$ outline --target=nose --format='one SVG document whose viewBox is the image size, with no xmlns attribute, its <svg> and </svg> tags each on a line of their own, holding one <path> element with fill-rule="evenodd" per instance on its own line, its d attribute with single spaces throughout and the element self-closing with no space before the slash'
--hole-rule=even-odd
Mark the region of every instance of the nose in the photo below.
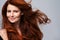
<svg viewBox="0 0 60 40">
<path fill-rule="evenodd" d="M 11 17 L 15 16 L 14 15 L 13 11 L 12 13 L 11 11 Z"/>
</svg>

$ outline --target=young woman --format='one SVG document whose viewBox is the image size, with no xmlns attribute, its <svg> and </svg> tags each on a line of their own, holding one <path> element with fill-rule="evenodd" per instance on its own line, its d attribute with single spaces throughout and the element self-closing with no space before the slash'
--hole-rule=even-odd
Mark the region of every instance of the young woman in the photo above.
<svg viewBox="0 0 60 40">
<path fill-rule="evenodd" d="M 35 11 L 32 10 L 31 4 L 29 4 L 23 0 L 7 0 L 6 3 L 3 5 L 3 8 L 2 8 L 2 17 L 4 18 L 2 19 L 2 26 L 3 26 L 3 29 L 2 28 L 0 32 L 3 32 L 3 34 L 1 33 L 0 36 L 2 37 L 3 40 L 42 40 L 43 35 L 40 29 L 39 30 L 38 23 L 40 23 L 40 24 L 45 24 L 45 23 L 48 23 L 48 21 L 51 21 L 48 18 L 45 14 L 38 10 Z M 4 35 L 3 37 L 2 35 Z M 6 33 L 4 34 L 4 33 Z"/>
</svg>

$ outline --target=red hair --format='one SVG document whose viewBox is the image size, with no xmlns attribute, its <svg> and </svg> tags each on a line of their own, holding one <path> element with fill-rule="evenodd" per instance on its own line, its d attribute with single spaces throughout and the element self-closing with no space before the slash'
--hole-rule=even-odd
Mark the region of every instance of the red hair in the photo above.
<svg viewBox="0 0 60 40">
<path fill-rule="evenodd" d="M 40 10 L 32 11 L 31 5 L 26 3 L 24 0 L 20 1 L 22 0 L 9 0 L 7 1 L 6 2 L 3 7 L 2 10 L 2 15 L 3 19 L 2 20 L 3 24 L 2 22 L 3 28 L 5 28 L 7 30 L 8 38 L 10 40 L 42 40 L 43 35 L 41 31 L 38 26 L 38 23 L 42 24 L 49 23 L 47 22 L 51 20 L 42 12 Z M 8 4 L 11 4 L 16 6 L 20 9 L 23 14 L 20 18 L 20 22 L 19 27 L 20 25 L 19 29 L 21 30 L 22 35 L 20 36 L 17 31 L 16 29 L 17 28 L 13 26 L 15 25 L 11 25 L 13 24 L 9 22 L 6 15 L 7 9 Z"/>
</svg>

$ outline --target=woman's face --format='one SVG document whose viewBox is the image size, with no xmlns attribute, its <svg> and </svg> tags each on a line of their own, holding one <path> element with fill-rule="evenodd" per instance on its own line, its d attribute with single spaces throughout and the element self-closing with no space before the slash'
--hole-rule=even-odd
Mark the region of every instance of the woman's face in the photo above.
<svg viewBox="0 0 60 40">
<path fill-rule="evenodd" d="M 15 23 L 15 22 L 19 21 L 20 17 L 20 14 L 21 12 L 19 8 L 11 4 L 8 4 L 7 9 L 7 14 L 6 14 L 8 19 L 11 23 Z"/>
</svg>

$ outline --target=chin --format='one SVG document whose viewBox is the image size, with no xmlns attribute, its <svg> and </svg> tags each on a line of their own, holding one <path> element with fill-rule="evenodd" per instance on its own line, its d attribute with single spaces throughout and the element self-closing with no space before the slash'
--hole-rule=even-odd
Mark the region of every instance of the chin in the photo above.
<svg viewBox="0 0 60 40">
<path fill-rule="evenodd" d="M 19 20 L 9 20 L 10 23 L 15 23 Z"/>
<path fill-rule="evenodd" d="M 9 22 L 12 23 L 16 23 L 14 22 Z"/>
<path fill-rule="evenodd" d="M 10 21 L 10 23 L 15 23 L 15 21 Z"/>
</svg>

